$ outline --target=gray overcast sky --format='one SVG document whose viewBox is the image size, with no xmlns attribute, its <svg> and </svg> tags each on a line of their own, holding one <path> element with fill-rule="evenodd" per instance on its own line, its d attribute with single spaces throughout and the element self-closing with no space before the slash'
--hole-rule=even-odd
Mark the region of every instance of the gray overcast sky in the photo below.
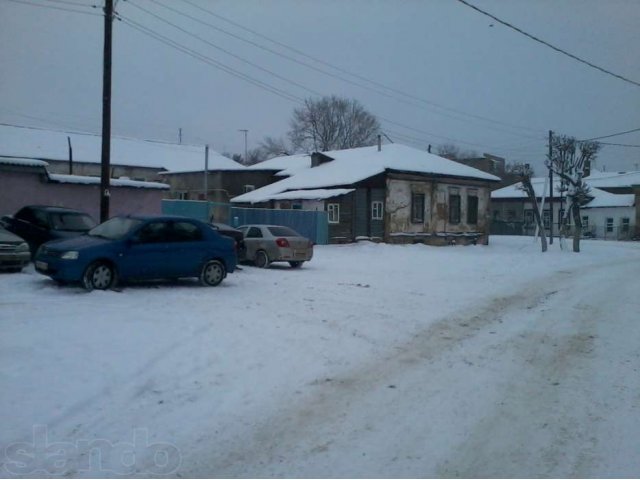
<svg viewBox="0 0 640 480">
<path fill-rule="evenodd" d="M 177 141 L 180 126 L 186 143 L 210 143 L 214 150 L 243 153 L 245 140 L 239 129 L 248 129 L 249 148 L 255 147 L 264 136 L 285 136 L 292 110 L 300 99 L 323 93 L 355 98 L 380 119 L 385 133 L 395 141 L 425 149 L 428 144 L 456 143 L 462 149 L 493 153 L 514 161 L 528 161 L 541 173 L 548 129 L 586 139 L 640 127 L 640 87 L 599 72 L 533 41 L 454 0 L 330 0 L 316 1 L 284 0 L 118 0 L 116 10 L 123 17 L 205 56 L 207 60 L 267 86 L 258 86 L 176 50 L 118 20 L 114 24 L 112 133 L 131 137 Z M 101 110 L 103 23 L 100 0 L 14 0 L 0 0 L 0 122 L 24 125 L 101 132 Z M 640 83 L 640 0 L 470 0 L 473 4 L 522 29 L 599 66 Z M 640 161 L 640 148 L 604 147 L 596 164 L 611 170 L 633 169 Z M 345 71 L 338 71 L 239 27 L 254 31 Z M 603 141 L 640 145 L 640 131 Z M 203 40 L 199 40 L 151 15 L 154 14 Z M 309 67 L 274 54 L 265 48 L 314 67 Z M 62 10 L 69 9 L 94 14 L 88 15 Z M 387 90 L 366 80 L 397 90 Z"/>
</svg>

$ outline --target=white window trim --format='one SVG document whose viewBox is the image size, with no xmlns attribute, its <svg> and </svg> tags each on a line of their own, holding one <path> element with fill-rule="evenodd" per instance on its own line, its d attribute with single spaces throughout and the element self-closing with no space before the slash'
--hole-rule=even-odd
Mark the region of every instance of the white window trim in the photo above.
<svg viewBox="0 0 640 480">
<path fill-rule="evenodd" d="M 371 219 L 374 220 L 381 220 L 383 219 L 384 211 L 384 203 L 381 201 L 372 201 L 371 206 Z"/>
<path fill-rule="evenodd" d="M 336 203 L 329 203 L 327 205 L 328 219 L 328 223 L 332 224 L 336 224 L 340 223 L 340 204 Z"/>
</svg>

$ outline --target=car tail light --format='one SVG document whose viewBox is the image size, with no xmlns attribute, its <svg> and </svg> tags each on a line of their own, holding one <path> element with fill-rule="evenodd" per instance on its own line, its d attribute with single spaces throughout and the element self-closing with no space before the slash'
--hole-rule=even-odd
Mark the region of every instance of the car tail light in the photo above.
<svg viewBox="0 0 640 480">
<path fill-rule="evenodd" d="M 278 238 L 277 240 L 276 238 L 276 243 L 279 247 L 286 248 L 290 247 L 290 245 L 287 239 L 283 238 Z"/>
</svg>

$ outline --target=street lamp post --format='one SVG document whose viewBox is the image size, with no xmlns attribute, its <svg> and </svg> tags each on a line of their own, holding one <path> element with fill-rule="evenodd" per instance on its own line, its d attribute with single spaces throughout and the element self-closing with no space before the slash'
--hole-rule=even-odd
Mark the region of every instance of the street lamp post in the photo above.
<svg viewBox="0 0 640 480">
<path fill-rule="evenodd" d="M 246 129 L 240 129 L 237 131 L 243 132 L 244 134 L 244 143 L 245 147 L 244 158 L 244 163 L 247 164 L 247 140 L 248 130 Z"/>
</svg>

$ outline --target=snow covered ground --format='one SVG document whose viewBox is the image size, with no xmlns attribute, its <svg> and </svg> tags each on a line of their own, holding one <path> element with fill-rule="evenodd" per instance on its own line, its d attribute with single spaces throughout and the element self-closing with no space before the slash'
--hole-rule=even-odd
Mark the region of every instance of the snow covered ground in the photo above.
<svg viewBox="0 0 640 480">
<path fill-rule="evenodd" d="M 637 477 L 640 473 L 640 243 L 585 241 L 580 255 L 553 249 L 543 255 L 529 237 L 491 237 L 491 246 L 440 247 L 363 244 L 316 247 L 314 260 L 297 270 L 276 266 L 265 271 L 245 266 L 216 288 L 203 288 L 188 280 L 174 284 L 128 286 L 121 292 L 85 292 L 76 287 L 59 287 L 30 268 L 21 274 L 0 274 L 0 476 L 89 476 L 356 477 Z"/>
</svg>

